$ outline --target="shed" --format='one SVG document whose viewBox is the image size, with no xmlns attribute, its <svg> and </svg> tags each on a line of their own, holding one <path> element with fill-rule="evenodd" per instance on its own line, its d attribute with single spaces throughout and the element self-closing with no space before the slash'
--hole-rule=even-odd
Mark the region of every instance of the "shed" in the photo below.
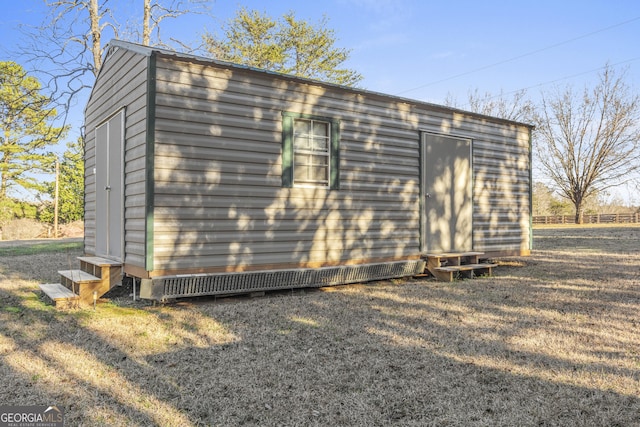
<svg viewBox="0 0 640 427">
<path fill-rule="evenodd" d="M 141 296 L 156 299 L 184 296 L 336 284 L 410 275 L 422 272 L 425 254 L 478 251 L 489 256 L 528 255 L 531 248 L 531 126 L 410 99 L 316 81 L 116 40 L 108 45 L 102 67 L 85 110 L 85 254 L 121 263 L 123 273 L 142 280 Z"/>
</svg>

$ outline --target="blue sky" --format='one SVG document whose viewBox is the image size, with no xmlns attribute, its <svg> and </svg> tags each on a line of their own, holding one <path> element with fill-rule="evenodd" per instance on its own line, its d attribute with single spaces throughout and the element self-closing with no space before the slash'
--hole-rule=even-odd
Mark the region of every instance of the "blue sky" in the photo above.
<svg viewBox="0 0 640 427">
<path fill-rule="evenodd" d="M 326 0 L 321 2 L 285 1 L 217 1 L 211 10 L 218 20 L 223 21 L 231 17 L 239 4 L 279 17 L 291 9 L 300 17 L 316 23 L 325 14 L 339 39 L 338 45 L 352 50 L 349 65 L 366 76 L 362 84 L 366 89 L 439 103 L 450 93 L 460 100 L 465 99 L 469 90 L 496 93 L 528 88 L 532 95 L 547 86 L 537 86 L 549 82 L 560 84 L 572 83 L 578 85 L 595 81 L 598 71 L 582 74 L 603 67 L 607 62 L 629 68 L 629 82 L 640 87 L 640 2 L 634 1 L 506 1 L 336 0 Z M 219 23 L 210 21 L 206 26 L 212 32 Z"/>
<path fill-rule="evenodd" d="M 628 68 L 627 81 L 636 88 L 640 86 L 640 2 L 635 0 L 605 1 L 489 1 L 351 0 L 325 0 L 321 2 L 293 1 L 219 0 L 211 3 L 211 16 L 199 16 L 167 22 L 163 32 L 165 38 L 172 37 L 197 44 L 203 31 L 214 32 L 242 6 L 268 13 L 271 17 L 278 17 L 289 11 L 294 11 L 298 17 L 317 23 L 325 15 L 338 38 L 337 45 L 352 50 L 348 66 L 359 71 L 365 78 L 361 84 L 365 89 L 439 103 L 450 93 L 459 100 L 464 100 L 469 90 L 496 93 L 528 88 L 532 97 L 549 86 L 571 84 L 580 86 L 596 81 L 598 70 L 607 63 Z M 2 59 L 21 60 L 11 56 L 10 51 L 23 37 L 18 28 L 19 24 L 36 25 L 42 21 L 46 11 L 41 0 L 2 1 L 0 5 L 0 54 Z M 131 0 L 110 0 L 120 22 L 133 21 L 138 13 Z"/>
<path fill-rule="evenodd" d="M 275 18 L 293 10 L 299 18 L 316 23 L 326 16 L 338 39 L 337 46 L 352 50 L 347 66 L 360 72 L 364 77 L 361 86 L 365 89 L 442 104 L 449 93 L 463 105 L 468 92 L 476 89 L 481 93 L 506 93 L 527 88 L 530 98 L 537 99 L 541 90 L 551 90 L 555 86 L 573 85 L 578 88 L 595 84 L 599 70 L 608 63 L 619 69 L 626 69 L 626 81 L 637 92 L 640 88 L 640 4 L 637 0 L 601 1 L 590 0 L 482 1 L 357 0 L 292 1 L 288 0 L 219 0 L 211 3 L 211 16 L 194 16 L 166 22 L 162 32 L 165 39 L 172 37 L 191 44 L 198 44 L 204 31 L 215 32 L 242 6 L 264 12 Z M 46 11 L 41 0 L 0 0 L 0 60 L 22 61 L 10 53 L 23 37 L 18 28 L 22 25 L 37 25 L 44 19 Z M 109 0 L 120 23 L 133 22 L 140 13 L 135 7 L 136 0 Z M 82 101 L 76 113 L 76 123 L 81 123 Z"/>
</svg>

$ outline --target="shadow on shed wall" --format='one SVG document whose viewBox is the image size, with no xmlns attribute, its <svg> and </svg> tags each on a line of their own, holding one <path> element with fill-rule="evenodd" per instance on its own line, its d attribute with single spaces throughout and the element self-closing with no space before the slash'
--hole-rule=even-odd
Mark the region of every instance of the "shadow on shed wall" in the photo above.
<svg viewBox="0 0 640 427">
<path fill-rule="evenodd" d="M 522 212 L 528 209 L 528 199 L 515 193 L 528 185 L 528 164 L 510 143 L 516 129 L 506 129 L 498 142 L 495 135 L 483 135 L 477 121 L 472 126 L 455 113 L 426 116 L 405 102 L 300 83 L 285 78 L 275 79 L 270 74 L 232 69 L 220 69 L 197 63 L 173 63 L 158 61 L 156 122 L 154 266 L 155 270 L 190 271 L 238 271 L 257 268 L 308 267 L 405 259 L 420 256 L 420 130 L 427 130 L 474 138 L 473 170 L 474 176 L 474 245 L 489 249 L 494 241 L 501 245 L 513 238 L 513 247 L 519 248 L 523 237 Z M 282 111 L 308 114 L 340 120 L 340 189 L 282 187 Z M 492 144 L 504 147 L 505 153 L 494 153 L 487 147 Z M 527 181 L 522 185 L 515 183 L 526 172 Z"/>
</svg>

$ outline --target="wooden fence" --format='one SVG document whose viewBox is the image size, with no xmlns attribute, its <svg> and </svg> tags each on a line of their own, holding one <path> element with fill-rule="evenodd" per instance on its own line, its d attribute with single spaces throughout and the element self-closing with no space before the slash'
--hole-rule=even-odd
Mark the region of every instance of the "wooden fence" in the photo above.
<svg viewBox="0 0 640 427">
<path fill-rule="evenodd" d="M 640 213 L 622 213 L 618 214 L 607 214 L 583 215 L 583 224 L 610 224 L 617 223 L 621 224 L 628 223 L 640 223 Z M 556 215 L 554 216 L 533 216 L 533 224 L 575 224 L 575 215 Z"/>
</svg>

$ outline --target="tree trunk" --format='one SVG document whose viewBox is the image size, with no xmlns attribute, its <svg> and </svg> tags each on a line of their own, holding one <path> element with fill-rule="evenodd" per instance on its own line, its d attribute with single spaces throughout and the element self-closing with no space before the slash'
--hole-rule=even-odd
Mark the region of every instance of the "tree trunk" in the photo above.
<svg viewBox="0 0 640 427">
<path fill-rule="evenodd" d="M 59 189 L 60 169 L 60 165 L 58 160 L 56 158 L 55 165 L 55 181 L 54 204 L 54 238 L 58 238 L 58 223 L 59 201 Z"/>
<path fill-rule="evenodd" d="M 101 67 L 102 56 L 100 20 L 98 0 L 91 0 L 89 12 L 90 16 L 90 20 L 92 44 L 91 49 L 94 62 L 94 74 L 96 77 Z"/>
<path fill-rule="evenodd" d="M 583 214 L 582 210 L 581 203 L 576 203 L 575 206 L 575 224 L 583 224 Z"/>
<path fill-rule="evenodd" d="M 5 173 L 0 173 L 0 201 L 4 200 L 6 197 L 6 180 Z"/>
<path fill-rule="evenodd" d="M 148 46 L 150 43 L 150 35 L 151 31 L 150 24 L 150 19 L 151 11 L 150 0 L 144 0 L 143 9 L 142 44 Z"/>
<path fill-rule="evenodd" d="M 8 145 L 9 139 L 9 131 L 5 130 L 4 134 L 4 138 L 0 137 L 0 141 L 2 142 L 2 146 L 3 150 L 1 159 L 4 166 L 0 172 L 0 200 L 4 200 L 6 196 L 7 182 L 7 174 L 9 170 L 9 153 L 6 151 L 4 151 L 5 145 Z"/>
</svg>

